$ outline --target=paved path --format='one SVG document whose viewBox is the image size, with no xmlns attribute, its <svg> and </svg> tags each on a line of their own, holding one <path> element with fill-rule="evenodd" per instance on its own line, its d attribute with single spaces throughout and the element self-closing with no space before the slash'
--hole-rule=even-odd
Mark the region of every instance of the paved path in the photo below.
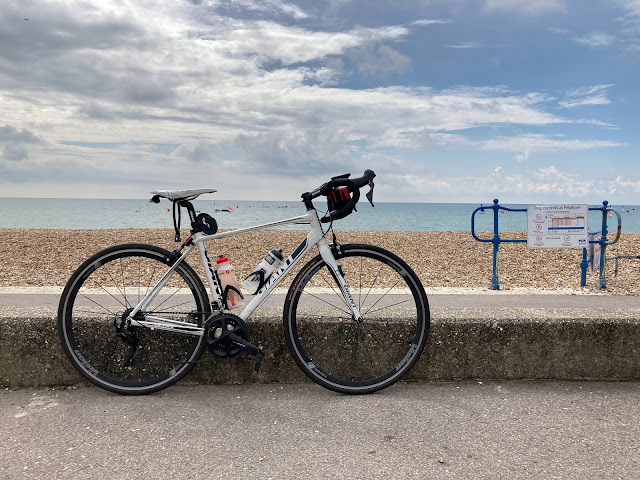
<svg viewBox="0 0 640 480">
<path fill-rule="evenodd" d="M 618 309 L 640 309 L 640 296 L 590 295 L 558 295 L 554 294 L 526 295 L 497 292 L 488 294 L 429 294 L 428 299 L 431 308 L 568 308 L 578 308 L 591 309 L 595 308 Z M 0 307 L 5 306 L 27 307 L 36 306 L 57 306 L 60 299 L 60 294 L 26 294 L 0 293 Z M 265 305 L 274 306 L 282 306 L 284 302 L 284 294 L 273 294 L 267 300 Z"/>
<path fill-rule="evenodd" d="M 340 396 L 314 385 L 176 386 L 147 397 L 122 397 L 94 388 L 55 391 L 25 390 L 0 392 L 0 479 L 170 478 L 175 479 L 325 479 L 489 478 L 494 479 L 640 479 L 640 383 L 560 382 L 471 382 L 395 386 L 376 394 L 362 397 Z"/>
</svg>

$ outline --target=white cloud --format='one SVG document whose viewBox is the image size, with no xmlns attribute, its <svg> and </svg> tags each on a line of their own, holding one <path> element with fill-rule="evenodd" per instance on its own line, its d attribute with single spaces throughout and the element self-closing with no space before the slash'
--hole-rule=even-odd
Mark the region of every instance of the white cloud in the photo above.
<svg viewBox="0 0 640 480">
<path fill-rule="evenodd" d="M 406 165 L 396 165 L 396 172 L 404 172 L 414 170 L 414 172 L 394 175 L 390 172 L 383 172 L 379 177 L 385 179 L 386 189 L 395 192 L 394 201 L 440 201 L 443 197 L 454 198 L 459 202 L 479 202 L 483 199 L 499 197 L 503 203 L 555 202 L 570 201 L 590 203 L 598 203 L 615 193 L 617 198 L 624 193 L 631 194 L 640 192 L 640 183 L 620 177 L 613 179 L 604 178 L 595 180 L 591 179 L 582 170 L 572 171 L 551 165 L 531 169 L 520 164 L 488 168 L 484 174 L 462 176 L 440 176 L 426 170 Z"/>
<path fill-rule="evenodd" d="M 444 47 L 448 48 L 461 49 L 467 49 L 480 48 L 483 46 L 482 45 L 476 42 L 465 42 L 465 43 L 453 45 L 447 45 Z"/>
<path fill-rule="evenodd" d="M 41 144 L 45 142 L 42 139 L 35 135 L 30 131 L 23 129 L 19 130 L 11 125 L 6 124 L 0 128 L 0 142 L 13 142 L 28 143 Z"/>
<path fill-rule="evenodd" d="M 521 203 L 549 201 L 554 202 L 567 200 L 594 203 L 602 199 L 611 189 L 610 182 L 605 180 L 594 181 L 581 174 L 564 171 L 553 165 L 525 171 L 512 169 L 507 172 L 500 167 L 486 177 L 469 182 L 466 188 L 478 188 L 486 196 L 494 195 L 499 192 L 501 200 L 509 199 L 508 203 Z"/>
<path fill-rule="evenodd" d="M 403 158 L 408 151 L 455 150 L 509 152 L 524 160 L 534 153 L 616 147 L 622 143 L 583 139 L 561 139 L 548 135 L 494 135 L 507 127 L 522 132 L 578 122 L 610 126 L 598 120 L 577 121 L 550 113 L 551 98 L 534 90 L 514 90 L 506 86 L 461 86 L 434 90 L 417 81 L 397 86 L 395 74 L 412 71 L 412 48 L 404 48 L 419 27 L 454 22 L 428 19 L 375 27 L 349 26 L 327 23 L 314 17 L 317 7 L 309 1 L 304 8 L 293 2 L 252 0 L 184 2 L 140 0 L 135 3 L 33 0 L 33 9 L 41 13 L 24 22 L 23 6 L 10 2 L 0 8 L 0 30 L 4 46 L 0 51 L 0 130 L 0 182 L 52 182 L 115 185 L 126 170 L 129 181 L 155 183 L 154 188 L 188 185 L 190 179 L 212 178 L 235 191 L 258 195 L 246 187 L 237 172 L 262 180 L 271 178 L 296 188 L 296 179 L 374 166 L 410 196 L 422 190 L 469 192 L 470 179 L 434 175 L 427 166 L 433 157 L 427 157 L 419 167 Z M 563 10 L 564 2 L 491 1 L 487 2 L 487 9 L 536 14 Z M 606 102 L 608 85 L 598 85 L 568 92 L 561 104 L 567 108 Z M 452 44 L 451 48 L 480 48 L 482 43 Z M 492 139 L 472 129 L 492 129 Z"/>
<path fill-rule="evenodd" d="M 595 32 L 590 34 L 573 38 L 577 43 L 583 45 L 590 47 L 607 47 L 611 46 L 616 42 L 616 38 L 612 35 L 607 34 L 600 32 Z"/>
<path fill-rule="evenodd" d="M 603 140 L 584 140 L 574 139 L 570 140 L 551 138 L 541 134 L 528 134 L 511 137 L 499 137 L 483 141 L 471 143 L 477 148 L 482 150 L 493 151 L 514 152 L 526 154 L 527 156 L 532 153 L 544 152 L 575 151 L 627 146 L 623 143 Z"/>
<path fill-rule="evenodd" d="M 206 10 L 226 11 L 237 14 L 248 13 L 246 12 L 264 14 L 271 16 L 283 15 L 297 20 L 310 18 L 310 16 L 305 10 L 291 2 L 284 2 L 280 0 L 235 0 L 232 2 L 221 0 L 199 0 L 193 3 L 203 6 Z"/>
<path fill-rule="evenodd" d="M 566 11 L 566 6 L 564 0 L 485 0 L 485 8 L 489 11 L 512 11 L 528 15 L 538 15 L 553 12 L 562 12 Z"/>
<path fill-rule="evenodd" d="M 616 125 L 611 123 L 593 119 L 589 120 L 583 119 L 579 119 L 574 121 L 574 123 L 578 124 L 582 124 L 600 126 L 605 127 L 616 128 Z"/>
<path fill-rule="evenodd" d="M 14 161 L 18 161 L 23 160 L 28 158 L 28 149 L 23 145 L 9 144 L 4 146 L 2 157 L 7 160 Z"/>
<path fill-rule="evenodd" d="M 603 94 L 601 95 L 590 96 L 579 99 L 572 101 L 560 101 L 558 104 L 565 108 L 574 108 L 579 106 L 592 105 L 606 105 L 611 103 L 609 99 Z"/>
<path fill-rule="evenodd" d="M 621 176 L 617 176 L 615 180 L 612 181 L 612 184 L 626 191 L 636 192 L 640 192 L 640 180 L 635 180 L 629 179 Z"/>
<path fill-rule="evenodd" d="M 283 25 L 270 21 L 259 21 L 257 22 L 239 22 L 226 28 L 201 33 L 200 38 L 209 42 L 212 49 L 229 57 L 257 55 L 259 59 L 280 61 L 287 65 L 324 59 L 329 56 L 343 54 L 349 49 L 391 40 L 398 40 L 410 32 L 404 27 L 398 26 L 375 28 L 361 28 L 344 32 L 332 32 L 312 31 L 303 28 Z"/>
<path fill-rule="evenodd" d="M 606 105 L 611 103 L 606 94 L 606 90 L 614 86 L 613 84 L 604 84 L 602 85 L 597 85 L 575 89 L 567 92 L 567 100 L 561 101 L 560 100 L 559 105 L 565 108 L 574 108 L 579 106 L 592 105 Z"/>
<path fill-rule="evenodd" d="M 421 19 L 411 22 L 410 25 L 421 26 L 425 26 L 437 24 L 449 24 L 453 22 L 451 20 L 441 19 Z"/>
<path fill-rule="evenodd" d="M 352 154 L 355 148 L 348 145 L 347 132 L 327 127 L 318 126 L 318 128 L 273 130 L 255 135 L 240 134 L 234 141 L 234 146 L 241 150 L 244 154 L 243 160 L 247 168 L 255 172 L 290 175 L 296 176 L 331 171 L 340 171 L 356 165 L 356 161 Z"/>
<path fill-rule="evenodd" d="M 592 95 L 601 92 L 610 88 L 614 86 L 614 84 L 601 84 L 569 90 L 567 93 L 568 96 L 579 96 Z"/>
<path fill-rule="evenodd" d="M 352 59 L 358 66 L 358 71 L 367 76 L 374 75 L 381 73 L 400 72 L 408 70 L 411 64 L 411 60 L 408 56 L 401 54 L 390 47 L 386 45 L 381 45 L 369 44 L 365 46 L 355 48 L 348 52 L 347 57 Z"/>
<path fill-rule="evenodd" d="M 640 51 L 640 3 L 636 0 L 616 0 L 616 3 L 624 9 L 625 13 L 617 19 L 620 25 L 619 32 L 624 51 L 631 56 L 636 56 Z"/>
</svg>

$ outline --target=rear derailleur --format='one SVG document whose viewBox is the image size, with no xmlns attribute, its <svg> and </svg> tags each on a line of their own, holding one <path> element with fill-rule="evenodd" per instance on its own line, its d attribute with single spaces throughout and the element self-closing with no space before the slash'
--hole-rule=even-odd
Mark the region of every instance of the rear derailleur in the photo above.
<svg viewBox="0 0 640 480">
<path fill-rule="evenodd" d="M 130 350 L 123 363 L 124 367 L 130 367 L 136 364 L 134 357 L 139 344 L 138 336 L 132 333 L 133 328 L 129 326 L 127 328 L 129 315 L 133 309 L 129 308 L 123 313 L 119 319 L 118 318 L 114 319 L 114 326 L 116 330 L 115 335 L 120 338 L 122 342 L 130 346 Z"/>
</svg>

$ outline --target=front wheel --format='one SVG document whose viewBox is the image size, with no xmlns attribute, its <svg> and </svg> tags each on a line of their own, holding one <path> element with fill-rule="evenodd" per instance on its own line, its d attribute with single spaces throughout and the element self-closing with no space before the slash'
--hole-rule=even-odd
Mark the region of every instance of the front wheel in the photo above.
<svg viewBox="0 0 640 480">
<path fill-rule="evenodd" d="M 315 382 L 331 390 L 348 394 L 372 393 L 393 384 L 411 369 L 418 359 L 426 344 L 430 322 L 429 306 L 423 286 L 417 276 L 404 261 L 392 253 L 374 245 L 341 245 L 341 253 L 334 254 L 354 302 L 362 317 L 362 321 L 355 320 L 346 304 L 333 273 L 319 255 L 307 263 L 296 276 L 288 292 L 284 309 L 283 324 L 286 343 L 297 365 Z"/>
<path fill-rule="evenodd" d="M 155 246 L 140 244 L 124 244 L 101 251 L 83 263 L 70 278 L 61 297 L 58 314 L 58 327 L 62 346 L 74 367 L 90 382 L 104 389 L 121 394 L 145 394 L 157 391 L 175 383 L 191 369 L 202 353 L 204 346 L 203 337 L 132 325 L 127 322 L 128 315 L 168 270 L 175 260 L 169 251 Z M 139 316 L 143 321 L 145 315 L 154 315 L 173 321 L 202 327 L 210 311 L 207 293 L 200 279 L 186 262 L 182 262 L 156 297 Z"/>
</svg>

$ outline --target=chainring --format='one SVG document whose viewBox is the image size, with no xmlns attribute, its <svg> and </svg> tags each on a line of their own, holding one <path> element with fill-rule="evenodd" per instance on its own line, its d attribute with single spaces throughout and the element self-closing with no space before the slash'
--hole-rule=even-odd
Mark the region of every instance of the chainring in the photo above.
<svg viewBox="0 0 640 480">
<path fill-rule="evenodd" d="M 213 317 L 208 320 L 205 325 L 204 335 L 205 343 L 210 352 L 218 357 L 226 358 L 235 356 L 241 353 L 241 346 L 234 342 L 229 337 L 230 334 L 234 334 L 243 339 L 249 342 L 249 331 L 244 321 L 240 318 L 234 315 L 225 313 Z"/>
</svg>

